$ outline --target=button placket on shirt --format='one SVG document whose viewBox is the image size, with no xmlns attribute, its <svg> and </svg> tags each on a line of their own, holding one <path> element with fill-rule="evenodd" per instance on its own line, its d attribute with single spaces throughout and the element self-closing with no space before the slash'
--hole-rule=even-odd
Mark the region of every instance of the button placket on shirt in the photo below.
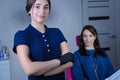
<svg viewBox="0 0 120 80">
<path fill-rule="evenodd" d="M 44 38 L 44 42 L 45 42 L 47 48 L 47 52 L 50 53 L 50 46 L 47 39 L 46 38 L 44 34 L 41 36 Z"/>
</svg>

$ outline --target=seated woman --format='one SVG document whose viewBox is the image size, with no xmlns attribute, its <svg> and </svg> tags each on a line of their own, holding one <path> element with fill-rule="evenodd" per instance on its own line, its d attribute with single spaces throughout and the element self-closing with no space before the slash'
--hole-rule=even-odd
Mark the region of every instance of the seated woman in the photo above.
<svg viewBox="0 0 120 80">
<path fill-rule="evenodd" d="M 74 61 L 72 69 L 73 75 L 74 80 L 104 80 L 108 77 L 112 75 L 115 71 L 110 61 L 110 60 L 105 52 L 105 50 L 104 52 L 100 46 L 98 38 L 98 35 L 96 29 L 95 30 L 94 26 L 90 25 L 85 25 L 82 30 L 80 37 L 80 43 L 79 50 L 77 50 L 74 54 Z"/>
</svg>

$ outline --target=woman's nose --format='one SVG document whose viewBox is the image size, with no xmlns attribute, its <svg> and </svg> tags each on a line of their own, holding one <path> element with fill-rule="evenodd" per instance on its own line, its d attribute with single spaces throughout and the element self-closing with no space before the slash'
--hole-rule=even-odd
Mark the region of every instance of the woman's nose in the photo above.
<svg viewBox="0 0 120 80">
<path fill-rule="evenodd" d="M 44 8 L 40 8 L 39 10 L 39 14 L 44 14 L 45 11 Z"/>
</svg>

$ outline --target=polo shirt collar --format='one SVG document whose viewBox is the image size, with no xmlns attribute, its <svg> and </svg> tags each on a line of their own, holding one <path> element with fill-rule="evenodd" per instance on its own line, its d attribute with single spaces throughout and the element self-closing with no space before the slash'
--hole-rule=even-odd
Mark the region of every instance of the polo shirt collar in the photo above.
<svg viewBox="0 0 120 80">
<path fill-rule="evenodd" d="M 36 35 L 39 36 L 40 36 L 47 33 L 48 31 L 48 27 L 45 25 L 44 24 L 45 28 L 45 32 L 43 33 L 42 33 L 36 29 L 30 24 L 29 25 L 27 29 L 31 32 L 31 33 Z"/>
</svg>

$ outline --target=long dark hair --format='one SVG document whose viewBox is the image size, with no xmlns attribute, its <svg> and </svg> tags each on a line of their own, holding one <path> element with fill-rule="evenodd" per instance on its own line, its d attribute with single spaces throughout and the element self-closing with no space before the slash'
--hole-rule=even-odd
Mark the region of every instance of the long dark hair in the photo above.
<svg viewBox="0 0 120 80">
<path fill-rule="evenodd" d="M 83 32 L 86 30 L 90 31 L 96 38 L 94 42 L 95 53 L 94 56 L 96 57 L 98 55 L 105 56 L 104 52 L 100 46 L 99 42 L 98 35 L 97 31 L 93 25 L 85 25 L 82 30 L 82 31 L 80 35 L 80 44 L 79 48 L 80 54 L 88 56 L 89 55 L 86 51 L 85 46 L 83 39 Z"/>
<path fill-rule="evenodd" d="M 37 0 L 27 0 L 26 5 L 26 9 L 27 13 L 28 13 L 36 1 Z M 51 4 L 50 0 L 47 0 L 49 5 L 49 10 L 51 10 Z M 49 13 L 50 13 L 50 12 L 49 11 Z"/>
</svg>

